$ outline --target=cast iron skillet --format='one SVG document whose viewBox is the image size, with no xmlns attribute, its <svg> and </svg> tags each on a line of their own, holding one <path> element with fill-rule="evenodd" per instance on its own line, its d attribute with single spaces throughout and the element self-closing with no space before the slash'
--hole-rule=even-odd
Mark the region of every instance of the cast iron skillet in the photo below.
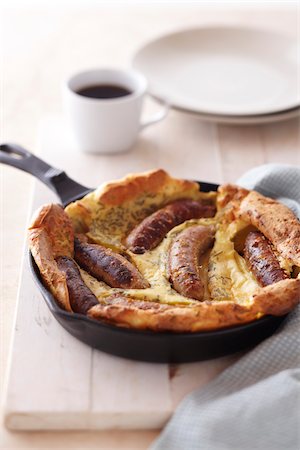
<svg viewBox="0 0 300 450">
<path fill-rule="evenodd" d="M 51 312 L 62 326 L 75 337 L 85 343 L 104 352 L 130 359 L 152 362 L 171 362 L 175 363 L 197 361 L 219 357 L 253 346 L 272 334 L 284 320 L 286 316 L 281 317 L 267 316 L 248 324 L 215 331 L 192 333 L 180 333 L 141 331 L 123 328 L 102 323 L 80 314 L 67 312 L 59 308 L 52 294 L 44 287 L 37 267 L 30 252 L 29 257 L 31 270 L 38 287 Z M 77 183 L 68 177 L 65 172 L 54 168 L 33 155 L 28 151 L 15 144 L 2 144 L 0 148 L 0 162 L 20 169 L 33 175 L 39 179 L 55 192 L 64 206 L 81 198 L 92 190 Z M 202 191 L 216 191 L 219 185 L 200 182 Z"/>
</svg>

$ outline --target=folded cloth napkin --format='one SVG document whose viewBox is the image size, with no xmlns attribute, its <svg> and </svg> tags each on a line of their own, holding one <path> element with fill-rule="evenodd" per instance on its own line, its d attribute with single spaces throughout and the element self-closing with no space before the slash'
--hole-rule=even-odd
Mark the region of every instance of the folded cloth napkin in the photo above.
<svg viewBox="0 0 300 450">
<path fill-rule="evenodd" d="M 181 403 L 160 436 L 151 446 L 151 450 L 192 450 L 196 449 L 207 450 L 300 450 L 300 311 L 298 307 L 287 319 L 275 334 L 258 345 L 206 386 L 188 395 Z M 250 170 L 236 182 L 245 188 L 254 189 L 265 195 L 275 198 L 286 204 L 300 217 L 300 167 L 270 164 Z"/>
</svg>

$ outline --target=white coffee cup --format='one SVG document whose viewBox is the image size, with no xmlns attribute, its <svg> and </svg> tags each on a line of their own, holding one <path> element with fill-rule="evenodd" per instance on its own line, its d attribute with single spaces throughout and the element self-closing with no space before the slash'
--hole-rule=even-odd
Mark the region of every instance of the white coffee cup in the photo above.
<svg viewBox="0 0 300 450">
<path fill-rule="evenodd" d="M 135 142 L 139 132 L 147 126 L 158 122 L 165 118 L 169 108 L 165 102 L 162 107 L 154 116 L 145 122 L 141 121 L 142 107 L 147 88 L 147 80 L 143 75 L 133 70 L 103 69 L 95 69 L 78 73 L 72 76 L 63 85 L 63 99 L 75 136 L 82 151 L 92 153 L 114 153 L 128 151 Z M 91 98 L 77 93 L 82 89 L 100 84 L 121 86 L 131 92 L 126 96 L 114 98 Z"/>
</svg>

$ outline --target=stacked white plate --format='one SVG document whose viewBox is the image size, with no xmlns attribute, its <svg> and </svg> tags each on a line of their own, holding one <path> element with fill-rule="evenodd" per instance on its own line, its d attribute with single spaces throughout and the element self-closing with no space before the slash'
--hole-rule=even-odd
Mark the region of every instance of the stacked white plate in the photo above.
<svg viewBox="0 0 300 450">
<path fill-rule="evenodd" d="M 300 88 L 299 43 L 291 37 L 272 31 L 232 27 L 205 27 L 185 30 L 163 36 L 143 46 L 134 57 L 133 66 L 147 77 L 149 84 L 149 91 L 154 97 L 167 102 L 174 108 L 197 114 L 204 120 L 226 123 L 241 124 L 251 124 L 273 122 L 300 116 Z"/>
</svg>

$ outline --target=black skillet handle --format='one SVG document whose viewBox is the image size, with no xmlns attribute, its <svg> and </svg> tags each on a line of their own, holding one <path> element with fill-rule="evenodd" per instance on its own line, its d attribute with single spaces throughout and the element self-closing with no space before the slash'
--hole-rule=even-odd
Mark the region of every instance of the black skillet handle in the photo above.
<svg viewBox="0 0 300 450">
<path fill-rule="evenodd" d="M 0 144 L 0 162 L 17 168 L 33 175 L 45 184 L 56 193 L 64 206 L 73 201 L 84 196 L 92 190 L 81 185 L 68 177 L 64 171 L 53 167 L 35 156 L 27 150 L 16 144 Z"/>
</svg>

